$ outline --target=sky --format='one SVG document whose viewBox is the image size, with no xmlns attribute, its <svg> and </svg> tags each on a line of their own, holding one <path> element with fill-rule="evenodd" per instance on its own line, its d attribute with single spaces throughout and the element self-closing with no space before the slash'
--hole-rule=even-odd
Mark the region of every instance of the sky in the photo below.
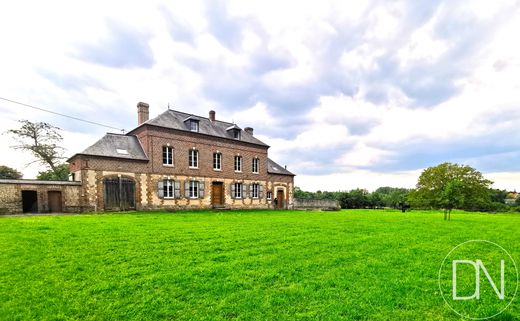
<svg viewBox="0 0 520 321">
<path fill-rule="evenodd" d="M 270 157 L 296 174 L 295 184 L 305 190 L 348 190 L 359 187 L 373 190 L 380 186 L 413 187 L 423 169 L 445 162 L 471 165 L 495 182 L 493 187 L 520 191 L 520 29 L 520 1 L 483 0 L 443 1 L 420 0 L 400 1 L 117 1 L 21 1 L 0 1 L 0 97 L 17 101 L 129 131 L 137 125 L 136 105 L 140 101 L 149 103 L 151 118 L 170 108 L 203 116 L 215 109 L 217 119 L 253 127 L 256 137 L 268 144 Z M 80 152 L 112 129 L 76 121 L 0 100 L 0 163 L 24 172 L 24 178 L 34 178 L 41 167 L 31 163 L 31 155 L 12 149 L 16 142 L 5 131 L 19 126 L 17 120 L 44 121 L 61 128 L 65 157 Z"/>
</svg>

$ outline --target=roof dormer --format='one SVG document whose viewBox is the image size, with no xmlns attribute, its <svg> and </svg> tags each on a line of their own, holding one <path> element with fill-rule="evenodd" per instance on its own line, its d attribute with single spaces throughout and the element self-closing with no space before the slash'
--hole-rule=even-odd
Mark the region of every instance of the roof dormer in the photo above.
<svg viewBox="0 0 520 321">
<path fill-rule="evenodd" d="M 187 117 L 184 121 L 190 131 L 195 132 L 199 132 L 199 123 L 200 119 L 192 115 L 192 116 Z"/>
<path fill-rule="evenodd" d="M 242 129 L 235 124 L 233 124 L 233 125 L 227 128 L 226 130 L 234 139 L 239 140 L 241 139 L 241 133 Z"/>
</svg>

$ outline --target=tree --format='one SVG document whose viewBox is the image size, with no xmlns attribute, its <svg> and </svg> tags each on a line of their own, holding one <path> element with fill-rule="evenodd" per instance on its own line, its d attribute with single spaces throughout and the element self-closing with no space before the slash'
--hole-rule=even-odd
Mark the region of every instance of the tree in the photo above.
<svg viewBox="0 0 520 321">
<path fill-rule="evenodd" d="M 417 189 L 410 194 L 409 200 L 414 206 L 438 208 L 444 209 L 444 220 L 451 220 L 451 211 L 455 208 L 470 208 L 490 201 L 489 186 L 493 183 L 484 178 L 482 174 L 478 171 L 469 166 L 449 163 L 445 163 L 425 169 L 420 176 L 417 185 Z"/>
<path fill-rule="evenodd" d="M 39 172 L 37 176 L 38 181 L 39 180 L 50 180 L 67 181 L 69 177 L 69 168 L 68 164 L 63 164 L 56 166 L 55 171 L 50 170 L 44 171 Z"/>
<path fill-rule="evenodd" d="M 63 149 L 58 145 L 62 140 L 62 136 L 58 133 L 59 128 L 44 122 L 38 122 L 34 123 L 27 120 L 20 120 L 21 126 L 19 129 L 12 129 L 8 131 L 18 141 L 19 145 L 13 146 L 14 149 L 17 149 L 31 152 L 36 159 L 36 161 L 48 167 L 55 177 L 62 177 L 63 173 L 63 164 L 61 164 Z"/>
<path fill-rule="evenodd" d="M 21 179 L 23 175 L 15 169 L 12 168 L 7 166 L 1 165 L 0 166 L 0 179 Z"/>
</svg>

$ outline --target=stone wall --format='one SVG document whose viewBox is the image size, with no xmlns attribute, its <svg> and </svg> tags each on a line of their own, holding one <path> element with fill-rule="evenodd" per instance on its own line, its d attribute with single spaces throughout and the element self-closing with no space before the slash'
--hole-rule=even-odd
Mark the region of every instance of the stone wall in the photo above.
<svg viewBox="0 0 520 321">
<path fill-rule="evenodd" d="M 27 180 L 8 180 L 0 179 L 0 214 L 14 214 L 23 212 L 22 199 L 22 191 L 36 191 L 37 195 L 37 201 L 38 205 L 37 212 L 42 213 L 49 212 L 49 205 L 48 192 L 61 192 L 61 200 L 62 212 L 82 212 L 84 209 L 81 203 L 81 182 L 49 181 Z"/>
<path fill-rule="evenodd" d="M 300 199 L 296 198 L 295 200 L 294 198 L 294 209 L 310 209 L 331 210 L 336 209 L 334 210 L 339 210 L 340 208 L 339 204 L 337 200 L 321 199 Z"/>
</svg>

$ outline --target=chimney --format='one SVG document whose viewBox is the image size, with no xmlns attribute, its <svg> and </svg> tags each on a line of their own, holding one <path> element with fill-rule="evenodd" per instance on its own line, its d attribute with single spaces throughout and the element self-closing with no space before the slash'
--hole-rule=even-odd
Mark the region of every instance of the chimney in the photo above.
<svg viewBox="0 0 520 321">
<path fill-rule="evenodd" d="M 210 110 L 209 113 L 209 120 L 212 122 L 216 121 L 215 120 L 215 116 L 216 114 L 214 110 Z"/>
<path fill-rule="evenodd" d="M 244 130 L 245 131 L 250 134 L 253 135 L 254 129 L 251 127 L 248 127 L 244 128 Z"/>
<path fill-rule="evenodd" d="M 139 102 L 137 105 L 138 113 L 138 125 L 140 125 L 145 122 L 149 119 L 149 104 L 143 102 Z"/>
</svg>

